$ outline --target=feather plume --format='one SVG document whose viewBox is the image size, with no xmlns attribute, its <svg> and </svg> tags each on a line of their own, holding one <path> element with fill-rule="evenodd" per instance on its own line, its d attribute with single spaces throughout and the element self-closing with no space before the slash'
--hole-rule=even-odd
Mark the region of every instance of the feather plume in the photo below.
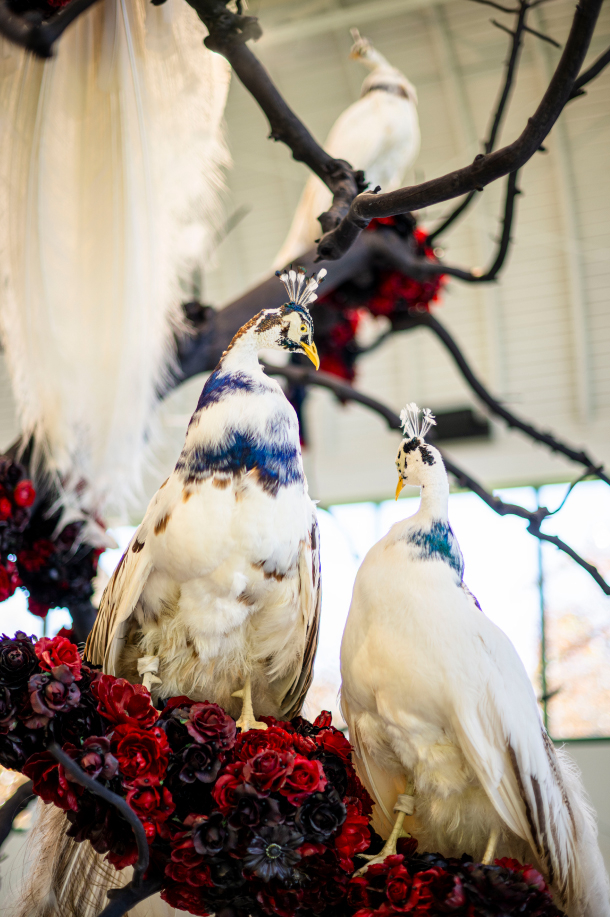
<svg viewBox="0 0 610 917">
<path fill-rule="evenodd" d="M 0 56 L 0 211 L 4 215 L 0 229 L 0 327 L 24 439 L 33 437 L 37 461 L 59 487 L 66 518 L 79 518 L 82 509 L 120 511 L 137 488 L 146 457 L 156 401 L 172 363 L 174 330 L 180 322 L 180 280 L 204 257 L 217 221 L 223 169 L 229 162 L 221 123 L 229 80 L 229 65 L 202 45 L 205 30 L 193 9 L 178 0 L 155 6 L 143 0 L 102 0 L 78 19 L 62 37 L 56 56 L 44 63 L 5 41 Z"/>
<path fill-rule="evenodd" d="M 277 271 L 276 274 L 284 284 L 290 298 L 290 303 L 296 305 L 306 307 L 318 299 L 316 291 L 319 285 L 321 284 L 327 273 L 326 269 L 321 269 L 317 275 L 313 275 L 307 280 L 305 269 L 299 267 L 296 271 L 292 269 L 283 272 Z"/>
<path fill-rule="evenodd" d="M 405 436 L 411 439 L 416 437 L 423 439 L 433 425 L 436 425 L 436 420 L 431 410 L 425 407 L 421 412 L 422 416 L 420 421 L 420 410 L 416 403 L 408 403 L 401 411 L 400 416 L 400 420 Z"/>
</svg>

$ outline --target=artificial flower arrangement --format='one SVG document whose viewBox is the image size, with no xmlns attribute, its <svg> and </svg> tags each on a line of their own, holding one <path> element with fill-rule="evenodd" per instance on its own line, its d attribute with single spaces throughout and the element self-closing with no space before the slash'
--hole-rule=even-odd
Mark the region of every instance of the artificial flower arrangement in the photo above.
<svg viewBox="0 0 610 917">
<path fill-rule="evenodd" d="M 45 618 L 52 607 L 69 607 L 74 603 L 87 601 L 93 593 L 92 580 L 97 571 L 98 558 L 104 549 L 90 544 L 82 538 L 87 519 L 61 526 L 61 510 L 53 508 L 54 496 L 50 493 L 37 493 L 25 467 L 7 456 L 0 459 L 0 603 L 9 598 L 19 586 L 24 588 L 28 597 L 28 609 L 32 614 Z"/>
<path fill-rule="evenodd" d="M 382 843 L 369 826 L 373 803 L 353 768 L 350 744 L 324 711 L 312 724 L 300 717 L 285 723 L 266 717 L 267 730 L 238 731 L 234 720 L 219 705 L 176 696 L 157 711 L 146 688 L 105 674 L 83 663 L 76 646 L 64 637 L 36 640 L 20 633 L 0 639 L 0 764 L 28 775 L 39 798 L 64 810 L 70 823 L 68 834 L 79 842 L 88 842 L 118 870 L 135 863 L 138 855 L 134 832 L 116 807 L 79 784 L 48 749 L 53 742 L 90 777 L 126 801 L 144 827 L 150 851 L 150 868 L 164 877 L 160 895 L 172 906 L 199 916 L 223 912 L 238 915 L 385 917 L 397 914 L 499 915 L 509 913 L 559 917 L 543 879 L 535 869 L 510 861 L 497 861 L 496 866 L 479 866 L 467 858 L 448 861 L 435 854 L 417 854 L 414 839 L 402 839 L 399 853 L 354 878 L 357 854 L 378 852 Z"/>
</svg>

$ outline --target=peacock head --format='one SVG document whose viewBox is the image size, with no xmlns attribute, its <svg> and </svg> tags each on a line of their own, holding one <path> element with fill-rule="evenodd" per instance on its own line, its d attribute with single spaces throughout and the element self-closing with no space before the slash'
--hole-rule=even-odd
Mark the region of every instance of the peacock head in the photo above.
<svg viewBox="0 0 610 917">
<path fill-rule="evenodd" d="M 413 486 L 422 486 L 428 483 L 438 469 L 444 467 L 440 453 L 432 446 L 426 443 L 424 438 L 431 426 L 437 424 L 434 416 L 428 408 L 421 411 L 415 403 L 410 403 L 401 412 L 400 418 L 405 436 L 400 445 L 397 456 L 396 462 L 399 478 L 395 495 L 397 499 L 405 484 Z"/>
<path fill-rule="evenodd" d="M 313 322 L 308 306 L 317 299 L 316 291 L 327 272 L 323 268 L 317 275 L 307 278 L 304 268 L 292 269 L 276 273 L 286 287 L 290 300 L 278 309 L 264 311 L 255 329 L 260 338 L 261 346 L 276 349 L 284 349 L 294 353 L 303 353 L 319 368 L 320 362 L 316 346 L 313 339 Z"/>
</svg>

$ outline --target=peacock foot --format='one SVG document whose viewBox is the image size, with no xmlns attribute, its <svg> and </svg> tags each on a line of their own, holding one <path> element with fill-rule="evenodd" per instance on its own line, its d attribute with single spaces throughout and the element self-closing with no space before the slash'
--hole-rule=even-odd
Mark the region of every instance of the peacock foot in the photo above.
<svg viewBox="0 0 610 917">
<path fill-rule="evenodd" d="M 248 675 L 243 689 L 238 690 L 231 695 L 234 697 L 241 698 L 243 701 L 241 714 L 239 718 L 236 722 L 236 726 L 243 732 L 253 729 L 263 730 L 267 730 L 268 726 L 264 723 L 255 719 L 252 703 L 251 688 L 251 677 Z"/>
</svg>

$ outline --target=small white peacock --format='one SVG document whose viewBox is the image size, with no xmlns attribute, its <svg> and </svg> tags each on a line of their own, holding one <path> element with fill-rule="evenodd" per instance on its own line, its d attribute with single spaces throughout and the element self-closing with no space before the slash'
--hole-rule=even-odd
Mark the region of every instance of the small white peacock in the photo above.
<svg viewBox="0 0 610 917">
<path fill-rule="evenodd" d="M 390 191 L 400 187 L 404 174 L 417 158 L 420 146 L 420 133 L 417 109 L 417 93 L 410 81 L 379 52 L 375 49 L 369 40 L 360 36 L 357 29 L 351 29 L 354 43 L 350 53 L 351 58 L 359 61 L 371 71 L 362 84 L 361 98 L 344 110 L 332 127 L 323 147 L 334 158 L 346 160 L 356 169 L 364 171 L 371 189 L 381 185 L 382 191 Z M 304 189 L 287 236 L 275 259 L 274 268 L 281 269 L 311 248 L 321 232 L 317 217 L 329 208 L 332 197 L 328 187 L 316 176 L 311 176 Z"/>
<path fill-rule="evenodd" d="M 405 483 L 422 488 L 419 512 L 397 524 L 368 553 L 359 569 L 341 648 L 342 706 L 361 776 L 375 800 L 377 827 L 388 840 L 375 862 L 394 852 L 405 823 L 424 849 L 456 857 L 466 851 L 479 861 L 493 862 L 494 853 L 537 864 L 570 917 L 609 917 L 610 909 L 608 880 L 597 842 L 595 820 L 574 765 L 553 746 L 542 724 L 533 689 L 515 649 L 503 632 L 487 618 L 463 581 L 463 557 L 448 520 L 449 483 L 440 453 L 423 439 L 435 418 L 426 410 L 420 425 L 418 406 L 411 404 L 401 414 L 405 432 L 396 461 L 399 476 L 396 497 Z"/>
</svg>

